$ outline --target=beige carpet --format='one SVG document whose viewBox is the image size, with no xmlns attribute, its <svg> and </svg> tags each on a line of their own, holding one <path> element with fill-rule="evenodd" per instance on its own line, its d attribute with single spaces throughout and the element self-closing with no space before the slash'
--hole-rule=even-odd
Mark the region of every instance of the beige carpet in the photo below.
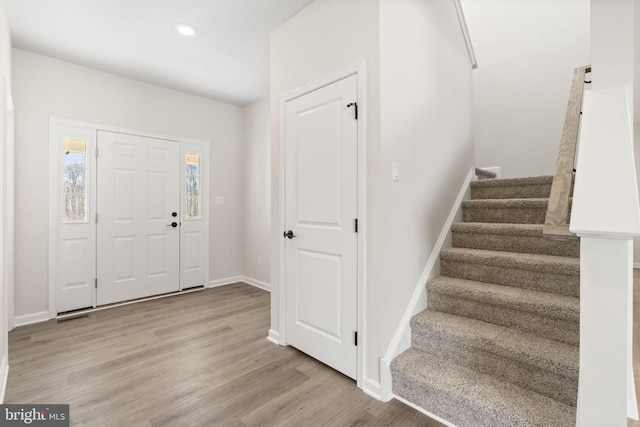
<svg viewBox="0 0 640 427">
<path fill-rule="evenodd" d="M 551 176 L 515 179 L 486 179 L 472 183 L 472 199 L 463 203 L 463 223 L 452 226 L 453 247 L 441 253 L 441 275 L 427 284 L 428 309 L 413 318 L 411 323 L 412 347 L 392 362 L 393 391 L 397 395 L 461 427 L 574 426 L 578 376 L 579 348 L 579 241 L 551 241 L 541 234 L 550 190 Z"/>
</svg>

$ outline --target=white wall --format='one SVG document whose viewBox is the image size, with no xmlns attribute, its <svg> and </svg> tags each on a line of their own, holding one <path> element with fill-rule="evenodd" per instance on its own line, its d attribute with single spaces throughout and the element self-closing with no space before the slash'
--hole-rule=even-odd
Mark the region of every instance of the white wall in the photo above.
<svg viewBox="0 0 640 427">
<path fill-rule="evenodd" d="M 22 316 L 45 312 L 48 308 L 48 167 L 48 132 L 49 116 L 54 116 L 127 128 L 171 136 L 205 140 L 210 142 L 211 191 L 210 254 L 210 280 L 241 276 L 242 270 L 242 224 L 242 187 L 243 171 L 240 167 L 243 153 L 242 134 L 242 108 L 236 107 L 129 79 L 20 50 L 13 49 L 14 99 L 16 110 L 16 161 L 20 166 L 16 172 L 16 261 L 15 315 Z M 219 206 L 214 204 L 216 196 L 223 196 L 226 204 Z"/>
<path fill-rule="evenodd" d="M 244 175 L 243 222 L 244 241 L 243 246 L 243 274 L 247 280 L 265 287 L 270 284 L 271 221 L 270 210 L 271 206 L 270 179 L 270 120 L 269 97 L 257 101 L 243 109 L 244 154 L 242 162 L 238 166 Z"/>
<path fill-rule="evenodd" d="M 377 360 L 384 354 L 434 246 L 462 183 L 474 161 L 471 66 L 453 2 L 448 0 L 380 0 L 381 62 L 381 137 L 378 169 L 371 177 L 372 196 L 371 205 L 371 242 L 369 281 L 370 312 L 367 335 L 371 338 L 367 364 L 368 375 L 377 377 Z M 400 181 L 391 181 L 391 165 L 395 160 L 400 163 Z"/>
<path fill-rule="evenodd" d="M 557 155 L 573 69 L 590 63 L 590 0 L 461 0 L 479 65 L 473 73 L 476 158 L 478 166 L 501 166 L 502 177 L 515 177 L 553 174 Z"/>
<path fill-rule="evenodd" d="M 5 119 L 7 112 L 7 105 L 6 101 L 8 94 L 11 90 L 11 44 L 8 26 L 5 13 L 4 5 L 4 1 L 0 0 L 0 84 L 6 79 L 6 88 L 2 89 L 2 95 L 0 98 L 0 116 L 2 125 L 0 129 L 0 141 L 1 147 L 0 152 L 4 155 L 7 151 L 8 142 L 6 128 L 7 123 Z M 9 293 L 8 284 L 4 280 L 0 280 L 0 403 L 3 403 L 4 393 L 4 389 L 8 372 L 8 315 L 7 294 Z M 0 246 L 0 278 L 4 277 L 4 270 L 5 266 L 3 260 L 4 256 L 4 234 L 0 230 L 0 241 L 3 242 Z M 4 189 L 0 191 L 0 224 L 3 224 L 3 215 L 5 203 L 6 203 Z M 0 164 L 0 170 L 1 182 L 5 182 L 6 177 L 4 165 L 4 160 Z"/>
<path fill-rule="evenodd" d="M 360 106 L 366 114 L 367 201 L 366 214 L 367 266 L 365 389 L 374 394 L 379 391 L 379 359 L 383 356 L 420 276 L 462 182 L 473 160 L 471 92 L 471 67 L 453 3 L 448 0 L 383 0 L 376 2 L 365 0 L 317 0 L 273 33 L 271 42 L 272 146 L 272 213 L 274 248 L 275 252 L 283 231 L 278 229 L 279 120 L 278 113 L 280 95 L 362 58 L 366 60 L 366 105 Z M 274 257 L 272 264 L 272 328 L 278 332 L 278 259 Z M 401 174 L 399 182 L 391 182 L 391 164 L 399 161 Z"/>
</svg>

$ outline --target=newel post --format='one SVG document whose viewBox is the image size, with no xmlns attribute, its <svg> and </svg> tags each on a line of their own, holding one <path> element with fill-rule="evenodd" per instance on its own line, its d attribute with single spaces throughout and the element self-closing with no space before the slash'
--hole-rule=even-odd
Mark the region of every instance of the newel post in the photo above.
<svg viewBox="0 0 640 427">
<path fill-rule="evenodd" d="M 626 86 L 618 86 L 599 90 L 586 91 L 583 109 L 582 128 L 578 155 L 570 229 L 581 238 L 580 269 L 580 363 L 577 420 L 577 426 L 591 426 L 626 427 L 627 416 L 637 414 L 637 409 L 632 368 L 633 237 L 640 234 L 640 212 L 633 152 L 632 131 L 629 119 Z"/>
</svg>

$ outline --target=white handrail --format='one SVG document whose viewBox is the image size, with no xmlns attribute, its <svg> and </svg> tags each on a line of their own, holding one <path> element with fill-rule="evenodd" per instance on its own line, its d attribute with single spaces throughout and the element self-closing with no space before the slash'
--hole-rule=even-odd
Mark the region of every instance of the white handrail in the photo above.
<svg viewBox="0 0 640 427">
<path fill-rule="evenodd" d="M 472 69 L 478 68 L 478 65 L 473 46 L 471 40 L 465 17 L 460 0 L 454 0 L 454 3 L 465 42 L 470 60 Z"/>
</svg>

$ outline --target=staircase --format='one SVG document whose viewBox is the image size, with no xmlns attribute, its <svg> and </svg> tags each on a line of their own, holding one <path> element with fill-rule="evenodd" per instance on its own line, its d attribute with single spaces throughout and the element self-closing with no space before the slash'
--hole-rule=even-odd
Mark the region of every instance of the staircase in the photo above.
<svg viewBox="0 0 640 427">
<path fill-rule="evenodd" d="M 471 200 L 463 202 L 463 222 L 452 226 L 453 248 L 441 252 L 441 275 L 427 283 L 428 308 L 411 319 L 412 347 L 391 362 L 392 384 L 394 394 L 459 427 L 575 426 L 579 357 L 579 240 L 560 241 L 547 239 L 542 234 L 552 177 L 533 177 L 514 179 L 487 179 L 471 183 Z"/>
</svg>

